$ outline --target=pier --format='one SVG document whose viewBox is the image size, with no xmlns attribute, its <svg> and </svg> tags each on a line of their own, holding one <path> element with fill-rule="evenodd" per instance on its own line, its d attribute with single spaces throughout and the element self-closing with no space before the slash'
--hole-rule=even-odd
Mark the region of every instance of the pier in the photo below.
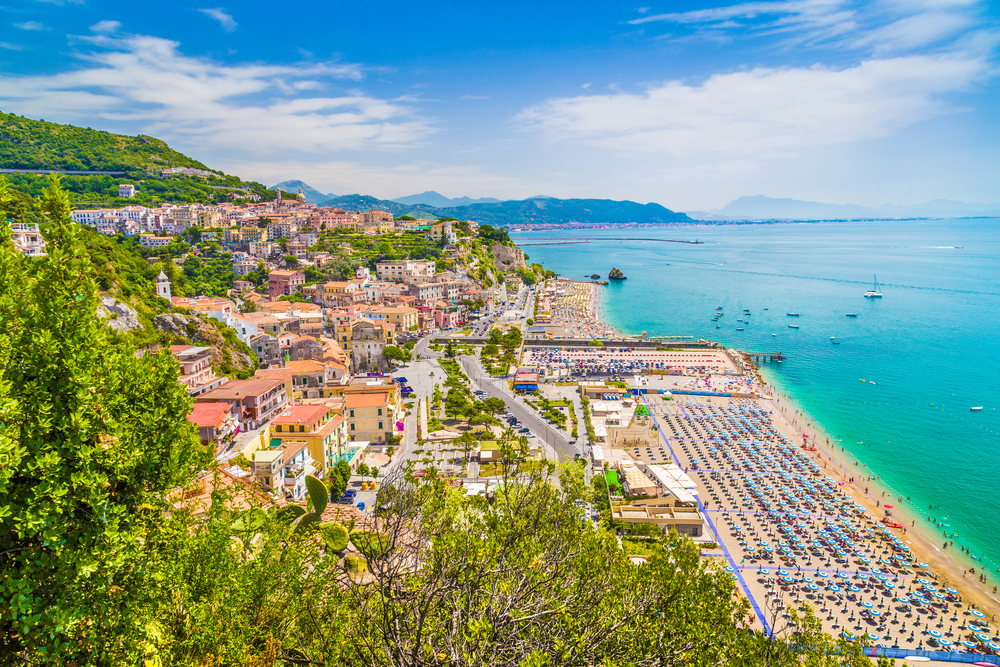
<svg viewBox="0 0 1000 667">
<path fill-rule="evenodd" d="M 741 351 L 740 352 L 744 357 L 757 363 L 765 360 L 768 361 L 781 361 L 787 358 L 780 352 L 763 352 Z"/>
</svg>

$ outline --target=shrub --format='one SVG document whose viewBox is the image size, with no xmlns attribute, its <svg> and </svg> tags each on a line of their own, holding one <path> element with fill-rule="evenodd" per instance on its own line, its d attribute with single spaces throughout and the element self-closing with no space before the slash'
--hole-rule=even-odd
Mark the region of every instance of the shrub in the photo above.
<svg viewBox="0 0 1000 667">
<path fill-rule="evenodd" d="M 350 532 L 350 539 L 359 552 L 369 559 L 376 559 L 382 556 L 387 545 L 385 535 L 377 531 L 369 531 L 358 530 Z"/>
</svg>

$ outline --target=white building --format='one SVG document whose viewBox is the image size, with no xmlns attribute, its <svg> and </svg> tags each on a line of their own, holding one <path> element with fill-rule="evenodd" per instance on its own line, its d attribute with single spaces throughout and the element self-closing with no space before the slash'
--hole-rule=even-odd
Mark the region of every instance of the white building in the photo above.
<svg viewBox="0 0 1000 667">
<path fill-rule="evenodd" d="M 11 228 L 11 239 L 16 248 L 21 251 L 24 255 L 31 256 L 45 256 L 45 240 L 41 235 L 37 224 L 33 223 L 12 223 Z"/>
<path fill-rule="evenodd" d="M 130 198 L 134 197 L 136 192 L 135 187 L 131 184 L 120 184 L 118 188 L 118 198 Z"/>
</svg>

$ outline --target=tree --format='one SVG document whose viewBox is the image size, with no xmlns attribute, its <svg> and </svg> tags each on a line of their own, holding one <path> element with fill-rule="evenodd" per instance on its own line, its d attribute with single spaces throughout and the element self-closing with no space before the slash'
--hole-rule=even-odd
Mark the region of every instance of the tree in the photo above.
<svg viewBox="0 0 1000 667">
<path fill-rule="evenodd" d="M 450 359 L 454 359 L 456 355 L 455 348 L 453 340 L 449 339 L 446 344 L 445 354 L 446 358 Z"/>
<path fill-rule="evenodd" d="M 297 257 L 293 255 L 285 255 L 284 260 L 287 267 L 293 268 L 297 268 L 299 265 L 299 261 Z"/>
<path fill-rule="evenodd" d="M 506 412 L 507 406 L 504 400 L 496 397 L 491 397 L 482 401 L 482 409 L 489 414 L 495 417 Z"/>
<path fill-rule="evenodd" d="M 0 554 L 0 626 L 6 655 L 22 652 L 53 662 L 87 661 L 110 646 L 96 637 L 130 636 L 136 632 L 138 619 L 125 611 L 142 596 L 129 584 L 140 574 L 146 545 L 164 518 L 168 491 L 184 484 L 207 459 L 186 416 L 192 402 L 177 380 L 177 364 L 166 351 L 137 359 L 133 348 L 94 317 L 100 298 L 80 236 L 83 230 L 69 219 L 70 201 L 54 175 L 40 201 L 49 218 L 42 228 L 48 255 L 40 258 L 23 257 L 6 238 L 0 249 L 0 325 L 5 333 L 0 352 L 0 466 Z"/>
<path fill-rule="evenodd" d="M 356 473 L 363 478 L 369 475 L 369 470 L 368 465 L 362 462 L 357 465 L 356 469 Z"/>
<path fill-rule="evenodd" d="M 383 356 L 389 361 L 407 362 L 411 360 L 412 356 L 410 352 L 396 346 L 390 345 L 383 348 Z"/>
</svg>

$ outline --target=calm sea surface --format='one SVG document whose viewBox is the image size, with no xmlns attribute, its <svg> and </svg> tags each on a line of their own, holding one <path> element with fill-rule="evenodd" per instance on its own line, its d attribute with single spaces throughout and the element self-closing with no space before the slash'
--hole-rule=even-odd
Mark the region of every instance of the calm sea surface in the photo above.
<svg viewBox="0 0 1000 667">
<path fill-rule="evenodd" d="M 906 504 L 919 515 L 945 521 L 947 530 L 992 569 L 1000 567 L 1000 252 L 1000 219 L 702 226 L 643 229 L 516 233 L 514 242 L 532 242 L 542 238 L 590 238 L 590 244 L 523 247 L 531 260 L 574 280 L 618 266 L 629 280 L 604 287 L 604 313 L 609 323 L 626 332 L 704 337 L 744 350 L 784 353 L 787 361 L 764 365 L 765 376 L 788 392 L 829 433 L 899 495 L 913 499 Z M 876 272 L 884 299 L 863 299 Z M 701 246 L 640 239 L 698 239 Z M 719 328 L 710 320 L 718 305 L 725 309 Z"/>
</svg>

